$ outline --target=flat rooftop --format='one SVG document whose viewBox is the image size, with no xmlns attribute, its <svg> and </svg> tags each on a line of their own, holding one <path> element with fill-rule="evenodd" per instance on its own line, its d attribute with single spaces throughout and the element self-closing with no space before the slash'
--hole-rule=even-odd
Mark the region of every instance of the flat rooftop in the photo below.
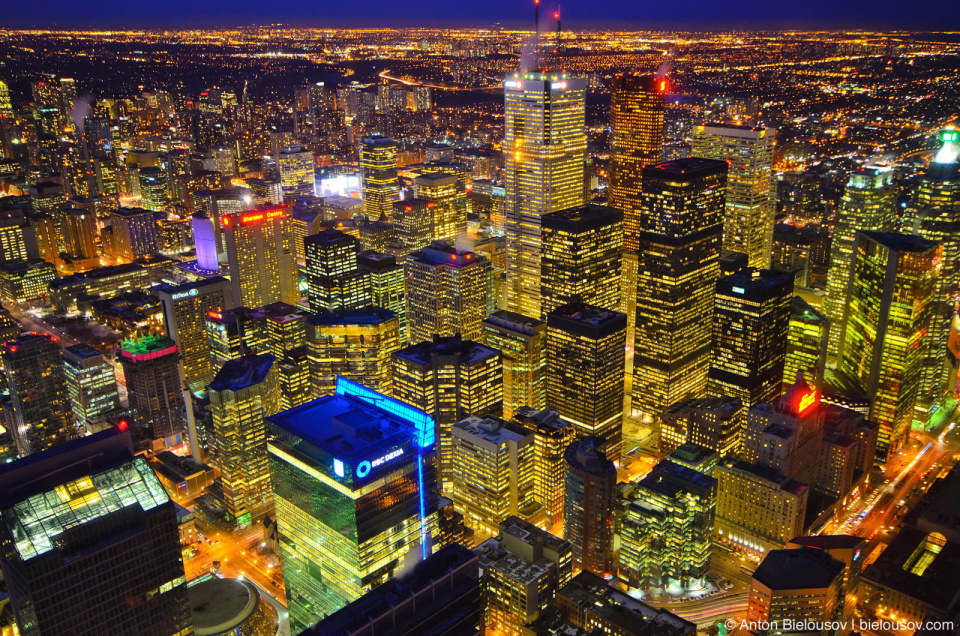
<svg viewBox="0 0 960 636">
<path fill-rule="evenodd" d="M 926 252 L 940 244 L 936 241 L 926 239 L 918 235 L 910 235 L 893 232 L 885 232 L 859 231 L 863 235 L 893 251 L 914 253 L 921 254 Z"/>
<path fill-rule="evenodd" d="M 379 324 L 390 320 L 395 317 L 395 313 L 391 310 L 373 307 L 369 308 L 318 313 L 309 315 L 307 319 L 308 323 L 315 326 L 322 326 L 356 324 Z"/>
<path fill-rule="evenodd" d="M 265 380 L 277 359 L 271 354 L 251 354 L 236 359 L 228 360 L 218 372 L 208 388 L 213 391 L 237 391 L 261 383 Z"/>
<path fill-rule="evenodd" d="M 556 328 L 590 338 L 598 339 L 620 330 L 626 330 L 627 318 L 625 314 L 578 302 L 573 302 L 559 307 L 547 315 L 547 323 L 549 328 Z"/>
<path fill-rule="evenodd" d="M 775 591 L 822 589 L 827 588 L 843 571 L 845 566 L 842 562 L 831 557 L 827 552 L 813 548 L 802 547 L 797 549 L 771 550 L 767 554 L 754 573 L 752 578 Z"/>
<path fill-rule="evenodd" d="M 472 438 L 474 443 L 478 442 L 489 449 L 495 450 L 511 441 L 520 442 L 526 439 L 532 442 L 534 433 L 518 424 L 493 417 L 484 417 L 469 416 L 452 426 L 452 434 L 468 439 Z"/>
<path fill-rule="evenodd" d="M 485 256 L 464 250 L 459 250 L 445 242 L 434 241 L 431 245 L 409 255 L 408 259 L 429 265 L 455 267 L 466 267 L 486 260 Z"/>
<path fill-rule="evenodd" d="M 462 340 L 459 336 L 445 337 L 435 336 L 433 341 L 426 341 L 403 348 L 393 354 L 392 356 L 420 364 L 431 364 L 433 355 L 444 356 L 452 356 L 459 355 L 461 363 L 470 364 L 482 361 L 495 356 L 501 355 L 500 351 L 476 342 L 468 340 Z"/>
</svg>

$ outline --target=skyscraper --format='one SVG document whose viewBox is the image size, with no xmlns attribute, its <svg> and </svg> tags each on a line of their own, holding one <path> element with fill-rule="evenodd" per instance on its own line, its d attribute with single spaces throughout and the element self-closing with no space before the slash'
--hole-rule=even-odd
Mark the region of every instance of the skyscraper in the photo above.
<svg viewBox="0 0 960 636">
<path fill-rule="evenodd" d="M 132 337 L 121 342 L 118 347 L 118 357 L 122 367 L 130 405 L 134 413 L 134 424 L 143 431 L 144 436 L 161 446 L 178 444 L 177 437 L 185 432 L 186 426 L 185 409 L 179 370 L 177 345 L 168 337 L 152 334 Z"/>
<path fill-rule="evenodd" d="M 28 332 L 3 345 L 2 354 L 3 371 L 6 375 L 15 417 L 15 430 L 11 431 L 21 458 L 76 438 L 77 434 L 60 347 L 59 339 L 46 333 Z"/>
<path fill-rule="evenodd" d="M 210 345 L 206 330 L 206 317 L 209 312 L 220 312 L 232 306 L 229 301 L 230 283 L 224 277 L 216 276 L 202 280 L 179 285 L 163 284 L 156 289 L 156 293 L 163 303 L 164 319 L 168 336 L 176 343 L 179 350 L 183 381 L 192 390 L 202 389 L 211 381 L 215 372 L 211 364 Z"/>
<path fill-rule="evenodd" d="M 551 408 L 538 410 L 523 405 L 514 412 L 513 419 L 534 433 L 535 453 L 535 499 L 544 507 L 549 528 L 563 523 L 565 459 L 565 451 L 574 440 L 576 429 L 570 421 L 562 419 L 557 411 Z"/>
<path fill-rule="evenodd" d="M 228 360 L 237 359 L 246 354 L 268 352 L 265 318 L 261 312 L 240 306 L 233 309 L 219 312 L 213 311 L 207 313 L 205 323 L 210 351 L 210 357 L 214 375 Z"/>
<path fill-rule="evenodd" d="M 616 571 L 618 559 L 615 548 L 614 527 L 614 512 L 616 500 L 617 473 L 613 462 L 608 459 L 603 451 L 604 439 L 588 436 L 572 443 L 565 451 L 565 462 L 564 537 L 573 545 L 573 561 L 575 570 L 588 570 L 608 580 L 612 578 Z"/>
<path fill-rule="evenodd" d="M 611 96 L 611 156 L 609 198 L 610 207 L 623 211 L 624 236 L 623 250 L 634 251 L 638 249 L 643 168 L 661 163 L 661 156 L 664 137 L 664 97 L 668 82 L 664 77 L 640 76 L 630 73 L 614 75 Z"/>
<path fill-rule="evenodd" d="M 830 322 L 824 315 L 817 311 L 799 296 L 794 296 L 791 305 L 791 312 L 787 335 L 787 345 L 782 384 L 784 390 L 796 380 L 799 371 L 819 390 L 822 389 L 826 361 Z"/>
<path fill-rule="evenodd" d="M 960 163 L 957 150 L 960 134 L 951 126 L 942 132 L 943 145 L 920 180 L 914 195 L 914 200 L 904 214 L 903 224 L 906 232 L 915 233 L 928 239 L 940 242 L 943 246 L 942 270 L 940 275 L 936 302 L 937 306 L 926 339 L 921 395 L 917 405 L 918 419 L 926 420 L 935 406 L 941 405 L 944 393 L 948 352 L 948 342 L 960 287 L 960 218 Z"/>
<path fill-rule="evenodd" d="M 437 171 L 418 175 L 414 180 L 416 198 L 435 204 L 428 208 L 432 214 L 432 225 L 433 229 L 432 240 L 448 242 L 454 244 L 458 236 L 466 232 L 466 206 L 465 193 L 459 186 L 457 176 L 449 171 Z"/>
<path fill-rule="evenodd" d="M 301 197 L 316 195 L 315 186 L 315 164 L 313 151 L 300 146 L 292 146 L 281 151 L 277 157 L 277 165 L 279 172 L 284 201 L 292 201 Z"/>
<path fill-rule="evenodd" d="M 620 307 L 622 261 L 623 212 L 613 208 L 592 204 L 545 214 L 541 218 L 542 230 L 541 279 L 541 310 L 543 318 L 555 309 L 576 300 L 604 309 L 617 311 Z"/>
<path fill-rule="evenodd" d="M 371 304 L 375 307 L 387 309 L 393 312 L 397 318 L 399 327 L 401 345 L 406 346 L 408 332 L 406 314 L 406 283 L 403 264 L 397 262 L 397 257 L 379 252 L 368 251 L 358 254 L 357 263 L 360 270 L 369 274 L 371 290 Z"/>
<path fill-rule="evenodd" d="M 543 510 L 535 497 L 535 448 L 533 432 L 514 422 L 505 421 L 493 416 L 480 417 L 468 416 L 451 426 L 451 487 L 449 495 L 457 510 L 463 514 L 466 525 L 482 536 L 496 535 L 501 522 L 512 515 L 528 518 Z"/>
<path fill-rule="evenodd" d="M 892 169 L 888 166 L 867 166 L 850 175 L 837 214 L 837 218 L 831 240 L 831 254 L 824 303 L 824 312 L 832 327 L 828 342 L 828 355 L 839 356 L 839 344 L 842 337 L 844 309 L 849 301 L 849 285 L 854 252 L 855 232 L 860 231 L 887 231 L 893 229 L 895 196 Z"/>
<path fill-rule="evenodd" d="M 435 235 L 433 210 L 436 206 L 435 202 L 417 198 L 394 202 L 393 209 L 393 221 L 395 237 L 398 244 L 398 255 L 403 256 L 426 247 L 432 242 Z"/>
<path fill-rule="evenodd" d="M 449 487 L 452 462 L 450 429 L 452 425 L 470 415 L 502 415 L 502 358 L 499 351 L 475 342 L 462 339 L 458 336 L 443 338 L 436 336 L 431 340 L 408 346 L 393 354 L 393 397 L 426 412 L 436 424 L 440 473 L 444 490 Z"/>
<path fill-rule="evenodd" d="M 855 239 L 848 302 L 844 310 L 838 369 L 856 383 L 872 400 L 869 419 L 880 424 L 877 452 L 878 462 L 891 461 L 908 439 L 922 380 L 922 366 L 925 341 L 936 307 L 935 298 L 942 262 L 942 245 L 921 237 L 891 233 L 857 231 Z"/>
<path fill-rule="evenodd" d="M 574 207 L 584 203 L 584 163 L 587 141 L 585 129 L 585 101 L 586 81 L 560 72 L 515 74 L 504 81 L 505 113 L 503 149 L 506 167 L 507 309 L 529 316 L 540 316 L 541 215 Z"/>
<path fill-rule="evenodd" d="M 307 327 L 307 349 L 310 367 L 311 391 L 314 398 L 334 393 L 337 378 L 342 377 L 387 395 L 393 395 L 393 378 L 392 357 L 400 348 L 399 324 L 394 313 L 387 309 L 369 307 L 364 309 L 327 312 L 310 316 Z"/>
<path fill-rule="evenodd" d="M 686 443 L 693 443 L 716 452 L 722 457 L 731 456 L 740 456 L 743 446 L 745 412 L 741 400 L 736 397 L 718 397 L 716 398 L 692 398 L 673 404 L 659 416 L 660 430 L 660 452 L 670 453 Z"/>
<path fill-rule="evenodd" d="M 397 146 L 393 140 L 381 135 L 372 135 L 363 139 L 359 152 L 360 160 L 362 194 L 364 205 L 364 213 L 371 222 L 382 219 L 391 220 L 392 206 L 398 197 L 399 187 L 397 171 Z"/>
<path fill-rule="evenodd" d="M 505 418 L 511 417 L 516 410 L 524 406 L 539 410 L 546 406 L 546 322 L 504 310 L 491 313 L 482 323 L 487 345 L 502 352 L 503 362 L 503 409 Z"/>
<path fill-rule="evenodd" d="M 192 632 L 176 509 L 145 457 L 135 456 L 129 432 L 115 427 L 40 453 L 29 459 L 0 466 L 0 529 L 5 547 L 1 562 L 21 636 L 44 636 L 50 634 L 136 634 L 146 636 L 181 636 Z"/>
<path fill-rule="evenodd" d="M 414 344 L 430 340 L 436 335 L 447 337 L 460 333 L 465 340 L 483 340 L 482 323 L 491 309 L 492 285 L 492 267 L 490 261 L 481 254 L 458 249 L 445 243 L 435 242 L 428 247 L 407 256 L 405 265 L 406 281 L 407 317 L 409 325 L 409 341 Z"/>
<path fill-rule="evenodd" d="M 693 158 L 646 167 L 643 172 L 643 203 L 640 214 L 635 336 L 632 396 L 632 411 L 650 423 L 671 404 L 688 397 L 702 397 L 705 393 L 712 335 L 710 321 L 705 318 L 712 313 L 714 287 L 718 277 L 727 165 L 721 161 Z"/>
<path fill-rule="evenodd" d="M 225 507 L 230 516 L 239 526 L 245 526 L 269 513 L 273 507 L 271 482 L 267 456 L 266 418 L 276 414 L 280 407 L 276 358 L 269 354 L 247 356 L 225 363 L 209 386 L 209 393 L 216 448 Z"/>
<path fill-rule="evenodd" d="M 281 301 L 290 304 L 296 304 L 300 298 L 297 272 L 289 221 L 289 209 L 281 207 L 265 207 L 242 213 L 225 216 L 221 219 L 226 246 L 228 267 L 231 281 L 231 298 L 234 305 L 258 307 Z"/>
<path fill-rule="evenodd" d="M 746 409 L 760 402 L 770 401 L 780 393 L 787 346 L 787 337 L 793 292 L 793 274 L 751 268 L 747 268 L 717 280 L 713 317 L 713 340 L 708 378 L 708 392 L 715 397 L 739 397 Z"/>
<path fill-rule="evenodd" d="M 361 309 L 372 304 L 370 273 L 358 269 L 357 256 L 359 249 L 359 241 L 354 237 L 332 228 L 314 235 L 308 236 L 304 239 L 309 306 L 313 312 Z"/>
<path fill-rule="evenodd" d="M 120 409 L 120 405 L 116 378 L 113 366 L 106 361 L 103 355 L 84 343 L 65 348 L 63 353 L 64 365 L 68 393 L 75 420 L 78 426 L 88 427 L 103 421 L 105 414 Z"/>
<path fill-rule="evenodd" d="M 775 192 L 772 179 L 772 169 L 776 129 L 725 124 L 699 125 L 694 134 L 691 152 L 692 156 L 725 161 L 729 167 L 727 179 L 723 231 L 723 250 L 746 253 L 749 267 L 768 268 L 770 263 L 775 207 Z"/>
<path fill-rule="evenodd" d="M 110 215 L 110 224 L 116 244 L 117 256 L 128 261 L 133 261 L 146 256 L 157 254 L 159 250 L 159 233 L 152 210 L 124 207 L 117 210 L 112 211 Z"/>
<path fill-rule="evenodd" d="M 668 460 L 663 460 L 656 465 L 651 472 L 636 484 L 623 483 L 618 490 L 618 525 L 620 529 L 620 556 L 619 579 L 630 588 L 665 587 L 675 584 L 688 588 L 701 585 L 709 567 L 716 500 L 717 480 L 710 476 Z"/>
<path fill-rule="evenodd" d="M 618 461 L 621 455 L 624 381 L 624 357 L 626 318 L 625 314 L 578 303 L 572 303 L 558 308 L 547 315 L 547 380 L 546 403 L 576 426 L 577 437 L 598 436 L 606 440 L 606 457 L 612 461 Z"/>
<path fill-rule="evenodd" d="M 430 417 L 418 409 L 341 378 L 335 393 L 269 418 L 270 436 L 268 447 L 287 600 L 292 630 L 301 631 L 387 580 L 406 564 L 430 555 L 430 535 L 435 531 L 437 505 L 434 425 Z"/>
</svg>

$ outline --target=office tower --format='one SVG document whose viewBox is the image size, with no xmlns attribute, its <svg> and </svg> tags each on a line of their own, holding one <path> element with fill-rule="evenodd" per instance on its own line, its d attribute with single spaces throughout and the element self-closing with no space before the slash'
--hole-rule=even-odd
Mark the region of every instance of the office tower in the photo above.
<svg viewBox="0 0 960 636">
<path fill-rule="evenodd" d="M 292 248 L 288 208 L 277 207 L 273 208 L 258 208 L 252 211 L 223 217 L 222 221 L 231 289 L 231 299 L 234 305 L 258 307 L 277 302 L 296 304 L 300 299 L 297 270 Z"/>
<path fill-rule="evenodd" d="M 254 311 L 262 317 L 264 343 L 263 350 L 272 354 L 279 360 L 294 350 L 306 346 L 306 336 L 308 315 L 306 311 L 286 303 L 278 302 L 260 308 Z"/>
<path fill-rule="evenodd" d="M 117 257 L 129 261 L 133 261 L 159 252 L 159 232 L 154 218 L 153 211 L 136 208 L 123 207 L 110 213 L 110 225 L 116 245 Z"/>
<path fill-rule="evenodd" d="M 668 453 L 667 452 L 665 459 L 684 467 L 689 468 L 699 473 L 712 476 L 715 468 L 718 463 L 720 458 L 719 454 L 711 449 L 692 442 L 688 442 Z"/>
<path fill-rule="evenodd" d="M 227 362 L 218 372 L 208 388 L 218 463 L 225 507 L 230 517 L 239 526 L 246 526 L 268 514 L 273 508 L 271 482 L 267 456 L 266 438 L 267 426 L 265 418 L 276 414 L 281 409 L 276 358 L 269 354 L 256 355 L 252 354 Z"/>
<path fill-rule="evenodd" d="M 179 352 L 177 345 L 168 337 L 151 334 L 135 336 L 124 340 L 118 345 L 118 354 L 123 372 L 131 409 L 134 413 L 134 423 L 148 439 L 169 446 L 177 444 L 176 437 L 184 433 L 186 428 L 185 408 L 178 362 Z"/>
<path fill-rule="evenodd" d="M 393 395 L 393 368 L 392 357 L 400 348 L 399 324 L 395 314 L 390 310 L 373 307 L 355 310 L 341 310 L 312 315 L 308 318 L 307 333 L 307 349 L 309 360 L 312 396 L 318 397 L 334 393 L 337 377 L 343 377 L 386 395 Z"/>
<path fill-rule="evenodd" d="M 733 550 L 756 556 L 762 555 L 771 549 L 781 548 L 794 537 L 803 535 L 805 527 L 804 522 L 810 490 L 807 485 L 787 477 L 773 468 L 738 460 L 734 457 L 726 457 L 715 467 L 713 476 L 717 479 L 717 501 L 715 523 L 716 532 L 715 539 L 718 543 Z"/>
<path fill-rule="evenodd" d="M 776 200 L 772 176 L 772 168 L 776 133 L 776 129 L 725 124 L 698 125 L 694 134 L 691 151 L 692 156 L 725 161 L 729 167 L 727 179 L 723 231 L 723 250 L 746 253 L 749 267 L 766 268 L 770 266 L 771 250 Z"/>
<path fill-rule="evenodd" d="M 525 626 L 539 618 L 551 605 L 558 591 L 572 579 L 572 544 L 515 516 L 511 516 L 500 523 L 498 536 L 487 540 L 475 549 L 482 574 L 481 582 L 485 603 L 483 620 L 484 632 L 518 636 L 526 633 Z"/>
<path fill-rule="evenodd" d="M 788 549 L 795 549 L 805 547 L 823 552 L 844 565 L 844 569 L 839 592 L 841 601 L 839 605 L 837 615 L 839 620 L 847 624 L 842 633 L 847 633 L 853 629 L 853 621 L 858 600 L 858 591 L 863 563 L 867 547 L 866 540 L 857 536 L 845 535 L 815 535 L 795 538 L 789 542 Z"/>
<path fill-rule="evenodd" d="M 548 630 L 533 632 L 539 634 L 617 634 L 621 636 L 649 636 L 653 634 L 669 634 L 673 636 L 695 636 L 698 626 L 664 609 L 660 609 L 636 599 L 628 594 L 606 583 L 603 578 L 591 572 L 584 571 L 574 577 L 570 583 L 559 591 L 555 600 L 556 610 L 548 612 L 546 617 L 533 625 L 534 629 L 544 628 Z"/>
<path fill-rule="evenodd" d="M 39 454 L 30 460 L 11 463 L 0 468 L 0 506 L 3 522 L 0 526 L 5 548 L 1 564 L 21 636 L 37 636 L 52 634 L 136 634 L 146 636 L 179 636 L 192 633 L 176 508 L 145 458 L 134 454 L 130 433 L 115 427 Z"/>
<path fill-rule="evenodd" d="M 281 151 L 277 157 L 277 165 L 279 172 L 284 201 L 292 201 L 298 198 L 308 196 L 315 196 L 315 164 L 313 151 L 300 146 L 292 146 Z"/>
<path fill-rule="evenodd" d="M 556 410 L 551 408 L 539 410 L 523 405 L 514 412 L 512 420 L 534 432 L 535 456 L 535 500 L 544 507 L 549 527 L 562 527 L 564 503 L 565 479 L 565 453 L 567 448 L 574 440 L 576 429 L 572 423 L 561 418 Z"/>
<path fill-rule="evenodd" d="M 361 248 L 365 251 L 375 251 L 380 252 L 385 251 L 392 240 L 394 228 L 392 224 L 381 221 L 374 221 L 372 222 L 364 222 L 359 228 L 359 237 Z"/>
<path fill-rule="evenodd" d="M 501 522 L 510 516 L 518 516 L 528 520 L 544 512 L 535 499 L 535 448 L 533 432 L 516 423 L 503 420 L 494 416 L 479 417 L 469 416 L 451 426 L 451 485 L 449 496 L 458 511 L 464 515 L 466 525 L 481 537 L 495 535 Z"/>
<path fill-rule="evenodd" d="M 773 468 L 788 477 L 811 486 L 817 485 L 818 465 L 824 453 L 821 443 L 824 431 L 824 410 L 817 389 L 810 387 L 800 375 L 784 394 L 769 402 L 760 403 L 747 410 L 742 459 L 748 462 Z"/>
<path fill-rule="evenodd" d="M 628 251 L 637 251 L 641 211 L 642 171 L 645 166 L 652 166 L 661 163 L 661 156 L 664 139 L 664 98 L 668 82 L 664 77 L 640 76 L 629 73 L 614 75 L 611 96 L 611 151 L 610 182 L 608 199 L 610 206 L 623 212 L 624 235 L 623 248 Z"/>
<path fill-rule="evenodd" d="M 765 634 L 779 632 L 773 625 L 839 625 L 838 629 L 829 631 L 836 634 L 850 633 L 851 627 L 839 626 L 844 600 L 841 594 L 841 587 L 845 569 L 844 564 L 824 551 L 802 546 L 792 550 L 770 550 L 753 574 L 746 620 L 759 626 L 772 626 L 766 629 L 760 627 L 750 631 L 754 634 Z M 806 631 L 806 626 L 798 629 L 784 629 L 784 631 Z"/>
<path fill-rule="evenodd" d="M 827 355 L 827 349 L 830 326 L 829 320 L 799 296 L 794 296 L 791 302 L 791 310 L 787 335 L 787 344 L 782 383 L 783 391 L 794 382 L 798 373 L 802 372 L 808 382 L 812 382 L 818 390 L 822 388 Z"/>
<path fill-rule="evenodd" d="M 619 558 L 616 552 L 613 523 L 616 498 L 617 472 L 613 462 L 607 458 L 603 450 L 605 440 L 600 437 L 587 436 L 571 443 L 565 451 L 564 537 L 572 544 L 574 569 L 594 572 L 608 580 L 614 576 Z"/>
<path fill-rule="evenodd" d="M 61 225 L 61 234 L 64 245 L 64 252 L 73 262 L 73 268 L 81 270 L 92 269 L 100 265 L 100 251 L 97 246 L 99 235 L 99 224 L 96 212 L 82 209 L 71 208 L 62 211 L 60 215 Z"/>
<path fill-rule="evenodd" d="M 831 357 L 839 355 L 840 342 L 844 332 L 843 319 L 845 308 L 849 301 L 850 277 L 855 248 L 855 235 L 857 231 L 875 231 L 884 232 L 892 229 L 895 221 L 895 204 L 896 194 L 893 181 L 894 174 L 890 166 L 867 166 L 851 174 L 838 208 L 837 218 L 831 240 L 831 252 L 825 296 L 823 303 L 824 313 L 832 326 L 829 336 L 828 353 Z"/>
<path fill-rule="evenodd" d="M 539 411 L 546 406 L 546 322 L 504 310 L 491 313 L 482 324 L 486 344 L 502 352 L 503 364 L 503 409 L 505 418 L 509 418 L 520 408 L 526 406 Z"/>
<path fill-rule="evenodd" d="M 626 315 L 617 312 L 572 302 L 558 308 L 547 315 L 547 344 L 546 403 L 575 425 L 576 437 L 599 436 L 606 439 L 606 456 L 612 461 L 618 461 L 621 455 L 624 385 L 624 358 Z"/>
<path fill-rule="evenodd" d="M 0 213 L 0 262 L 34 259 L 41 257 L 36 235 L 36 229 L 25 217 L 21 210 L 11 210 Z"/>
<path fill-rule="evenodd" d="M 935 301 L 942 260 L 943 245 L 920 237 L 894 233 L 858 232 L 855 239 L 848 301 L 843 314 L 843 335 L 840 342 L 838 369 L 857 384 L 872 400 L 868 418 L 880 424 L 880 433 L 877 448 L 877 460 L 883 462 L 892 460 L 908 439 L 916 403 L 920 396 L 925 338 L 937 307 Z"/>
<path fill-rule="evenodd" d="M 488 415 L 500 416 L 502 412 L 502 358 L 499 351 L 458 336 L 444 338 L 437 336 L 431 340 L 408 346 L 394 353 L 392 357 L 393 383 L 393 397 L 426 412 L 436 422 L 440 474 L 444 491 L 448 489 L 452 479 L 451 426 L 469 415 L 483 416 Z"/>
<path fill-rule="evenodd" d="M 137 171 L 142 201 L 145 208 L 152 211 L 163 211 L 167 205 L 167 193 L 168 187 L 167 180 L 167 176 L 163 169 L 158 167 L 142 167 Z"/>
<path fill-rule="evenodd" d="M 5 344 L 0 354 L 14 412 L 14 428 L 11 432 L 21 458 L 76 438 L 77 432 L 70 401 L 67 379 L 61 354 L 59 339 L 46 333 L 28 332 Z"/>
<path fill-rule="evenodd" d="M 219 312 L 207 312 L 205 323 L 210 351 L 211 364 L 215 374 L 226 362 L 251 353 L 262 353 L 268 351 L 265 320 L 261 312 L 240 306 L 233 309 Z"/>
<path fill-rule="evenodd" d="M 376 307 L 390 310 L 397 316 L 401 345 L 406 347 L 408 331 L 406 313 L 406 284 L 403 264 L 397 262 L 397 257 L 379 252 L 366 251 L 357 255 L 357 264 L 360 271 L 368 273 L 371 287 L 371 304 Z"/>
<path fill-rule="evenodd" d="M 310 309 L 315 312 L 361 309 L 372 304 L 371 282 L 369 273 L 359 270 L 357 263 L 357 255 L 359 248 L 359 240 L 336 229 L 327 229 L 304 239 L 304 250 L 306 262 L 307 293 Z"/>
<path fill-rule="evenodd" d="M 918 234 L 926 239 L 940 242 L 943 246 L 942 270 L 939 279 L 935 312 L 928 329 L 923 367 L 921 398 L 917 403 L 918 419 L 926 421 L 935 408 L 942 406 L 947 373 L 946 359 L 954 357 L 948 353 L 948 344 L 957 296 L 960 291 L 960 267 L 957 263 L 960 258 L 960 220 L 956 217 L 960 209 L 960 162 L 957 155 L 957 144 L 960 134 L 953 127 L 942 131 L 943 144 L 916 188 L 910 209 L 904 211 L 902 222 L 905 232 Z M 908 217 L 914 217 L 912 227 L 908 227 Z"/>
<path fill-rule="evenodd" d="M 26 309 L 46 302 L 50 291 L 49 286 L 55 281 L 57 274 L 53 264 L 37 259 L 0 263 L 0 301 L 7 306 L 13 305 Z"/>
<path fill-rule="evenodd" d="M 393 216 L 394 234 L 398 247 L 398 255 L 402 256 L 419 250 L 430 245 L 435 235 L 433 209 L 437 206 L 435 202 L 417 198 L 413 198 L 393 203 Z"/>
<path fill-rule="evenodd" d="M 20 334 L 20 325 L 11 315 L 7 308 L 0 306 L 0 344 L 6 343 L 15 340 Z"/>
<path fill-rule="evenodd" d="M 391 578 L 399 568 L 430 555 L 430 537 L 437 524 L 436 464 L 433 420 L 422 411 L 342 378 L 334 393 L 269 418 L 268 450 L 279 536 L 279 544 L 292 631 L 301 631 Z"/>
<path fill-rule="evenodd" d="M 719 273 L 723 207 L 727 167 L 725 162 L 693 158 L 647 167 L 643 171 L 643 204 L 640 210 L 639 243 L 632 395 L 632 411 L 650 423 L 671 404 L 688 397 L 703 397 L 706 391 L 712 332 L 709 317 L 712 313 L 714 289 Z"/>
<path fill-rule="evenodd" d="M 431 340 L 435 335 L 449 337 L 459 333 L 465 340 L 483 340 L 483 321 L 491 311 L 492 283 L 492 267 L 490 261 L 481 254 L 457 249 L 450 245 L 436 242 L 427 247 L 408 256 L 405 263 L 406 282 L 407 316 L 409 327 L 409 342 L 418 343 Z"/>
<path fill-rule="evenodd" d="M 721 457 L 732 456 L 739 456 L 743 447 L 745 413 L 742 402 L 739 397 L 715 397 L 713 398 L 692 398 L 675 403 L 659 416 L 660 444 L 660 451 L 668 453 L 687 443 L 693 443 L 717 452 Z"/>
<path fill-rule="evenodd" d="M 787 338 L 793 293 L 793 276 L 787 273 L 748 268 L 717 280 L 713 316 L 713 339 L 708 376 L 708 393 L 713 397 L 739 397 L 745 408 L 770 400 L 780 394 L 787 346 Z"/>
<path fill-rule="evenodd" d="M 7 118 L 13 117 L 14 113 L 7 83 L 0 80 L 0 116 Z"/>
<path fill-rule="evenodd" d="M 336 636 L 361 632 L 368 636 L 459 636 L 463 634 L 476 634 L 481 622 L 482 602 L 477 555 L 460 544 L 446 545 L 416 566 L 412 571 L 390 580 L 302 632 L 301 636 Z"/>
<path fill-rule="evenodd" d="M 630 589 L 654 587 L 663 588 L 678 584 L 683 588 L 700 587 L 709 568 L 716 501 L 717 479 L 669 460 L 663 460 L 656 465 L 651 472 L 636 484 L 624 483 L 619 487 L 617 515 L 620 539 L 620 555 L 619 578 Z"/>
<path fill-rule="evenodd" d="M 177 345 L 180 355 L 180 363 L 183 382 L 192 390 L 202 390 L 212 379 L 215 372 L 211 364 L 210 347 L 206 329 L 206 317 L 211 312 L 220 312 L 231 306 L 229 298 L 230 284 L 224 277 L 216 276 L 211 278 L 179 285 L 163 283 L 154 291 L 163 304 L 164 318 L 167 334 Z"/>
<path fill-rule="evenodd" d="M 397 145 L 392 139 L 379 135 L 372 135 L 363 139 L 359 151 L 361 175 L 361 183 L 364 213 L 371 222 L 382 219 L 391 220 L 392 205 L 398 199 L 399 185 L 397 170 Z"/>
<path fill-rule="evenodd" d="M 106 414 L 120 409 L 118 390 L 114 368 L 106 360 L 103 354 L 83 343 L 64 348 L 63 356 L 68 395 L 76 424 L 88 428 L 103 421 Z"/>
<path fill-rule="evenodd" d="M 524 315 L 536 317 L 541 315 L 540 298 L 541 225 L 540 217 L 544 214 L 583 205 L 584 199 L 584 162 L 587 139 L 584 127 L 586 80 L 558 73 L 518 73 L 504 81 L 505 110 L 503 151 L 505 158 L 507 265 L 507 309 Z"/>
<path fill-rule="evenodd" d="M 544 214 L 541 218 L 542 232 L 541 279 L 541 306 L 542 318 L 558 307 L 577 300 L 604 309 L 618 311 L 621 305 L 623 212 L 609 207 L 590 204 L 575 208 Z"/>
<path fill-rule="evenodd" d="M 414 179 L 414 184 L 416 199 L 427 201 L 435 205 L 428 208 L 431 212 L 433 229 L 432 240 L 443 241 L 453 244 L 459 236 L 466 232 L 466 193 L 459 187 L 457 175 L 438 171 L 421 174 Z"/>
</svg>

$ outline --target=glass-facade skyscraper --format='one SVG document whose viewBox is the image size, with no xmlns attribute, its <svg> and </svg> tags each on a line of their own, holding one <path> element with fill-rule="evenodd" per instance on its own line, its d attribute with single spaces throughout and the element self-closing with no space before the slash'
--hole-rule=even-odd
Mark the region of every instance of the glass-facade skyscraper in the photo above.
<svg viewBox="0 0 960 636">
<path fill-rule="evenodd" d="M 729 167 L 727 179 L 723 231 L 723 250 L 746 253 L 749 267 L 768 268 L 770 264 L 775 207 L 776 202 L 772 179 L 772 169 L 776 130 L 762 127 L 727 124 L 698 125 L 694 133 L 691 152 L 692 156 L 725 161 Z"/>
<path fill-rule="evenodd" d="M 720 273 L 719 263 L 727 169 L 726 161 L 692 158 L 646 167 L 643 172 L 643 201 L 640 218 L 632 401 L 632 411 L 650 423 L 671 404 L 689 397 L 704 397 L 711 344 L 711 325 L 708 316 L 712 315 L 714 287 Z"/>
<path fill-rule="evenodd" d="M 436 465 L 434 423 L 426 413 L 358 384 L 340 378 L 334 395 L 329 395 L 271 417 L 268 448 L 279 535 L 279 541 L 292 631 L 302 631 L 392 577 L 398 571 L 431 554 L 431 539 L 437 523 Z"/>
<path fill-rule="evenodd" d="M 392 139 L 379 135 L 372 135 L 363 139 L 360 150 L 361 181 L 364 213 L 371 222 L 382 219 L 391 221 L 392 205 L 398 199 L 399 186 L 397 168 L 397 145 Z"/>
<path fill-rule="evenodd" d="M 558 72 L 515 74 L 504 79 L 505 113 L 503 151 L 505 159 L 506 185 L 507 291 L 507 309 L 532 317 L 541 316 L 540 298 L 541 230 L 540 217 L 544 214 L 578 206 L 584 202 L 584 164 L 587 139 L 585 128 L 585 102 L 586 80 Z"/>
</svg>

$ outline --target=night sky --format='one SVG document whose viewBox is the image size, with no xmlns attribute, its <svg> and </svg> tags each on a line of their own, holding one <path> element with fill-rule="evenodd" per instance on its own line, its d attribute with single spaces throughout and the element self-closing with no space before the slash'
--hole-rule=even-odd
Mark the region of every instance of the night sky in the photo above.
<svg viewBox="0 0 960 636">
<path fill-rule="evenodd" d="M 129 26 L 133 27 L 224 26 L 276 23 L 309 26 L 491 26 L 498 22 L 505 27 L 524 26 L 532 21 L 532 0 L 414 0 L 405 2 L 394 0 L 310 0 L 47 0 L 43 2 L 11 4 L 3 14 L 3 27 L 74 27 Z M 563 23 L 569 29 L 598 27 L 708 29 L 751 28 L 864 28 L 960 30 L 960 4 L 955 0 L 648 0 L 568 0 L 562 3 Z M 546 16 L 554 10 L 558 0 L 543 0 Z"/>
</svg>

